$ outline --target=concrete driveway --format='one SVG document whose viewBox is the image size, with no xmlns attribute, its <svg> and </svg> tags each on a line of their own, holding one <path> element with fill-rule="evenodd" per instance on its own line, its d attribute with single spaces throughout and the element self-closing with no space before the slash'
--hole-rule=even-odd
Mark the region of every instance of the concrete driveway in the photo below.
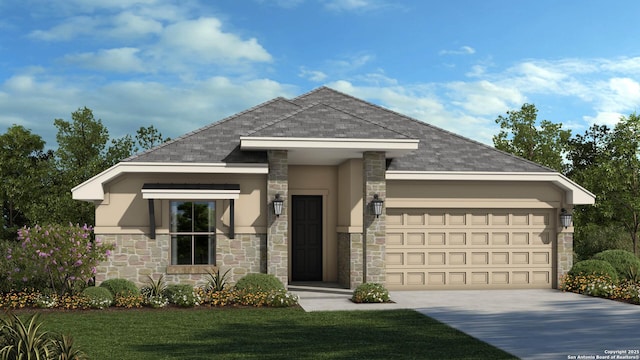
<svg viewBox="0 0 640 360">
<path fill-rule="evenodd" d="M 443 291 L 391 291 L 392 304 L 354 304 L 349 301 L 349 291 L 333 289 L 322 291 L 291 290 L 300 296 L 300 304 L 306 311 L 413 309 L 504 350 L 522 359 L 607 359 L 640 359 L 640 306 L 552 290 L 495 290 L 487 291 L 473 290 Z"/>
</svg>

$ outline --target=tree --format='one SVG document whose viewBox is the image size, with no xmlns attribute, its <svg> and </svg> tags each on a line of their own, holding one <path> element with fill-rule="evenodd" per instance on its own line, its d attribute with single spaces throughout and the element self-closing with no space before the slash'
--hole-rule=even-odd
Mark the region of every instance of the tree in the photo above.
<svg viewBox="0 0 640 360">
<path fill-rule="evenodd" d="M 633 252 L 638 254 L 638 231 L 640 227 L 640 116 L 634 113 L 627 117 L 622 117 L 617 125 L 612 130 L 605 126 L 594 125 L 581 136 L 577 136 L 569 142 L 569 150 L 567 158 L 571 161 L 569 174 L 571 178 L 589 189 L 596 194 L 597 198 L 595 206 L 588 208 L 580 208 L 578 214 L 579 221 L 586 223 L 594 223 L 604 226 L 620 225 L 626 230 L 633 243 Z"/>
<path fill-rule="evenodd" d="M 12 125 L 4 134 L 0 135 L 0 173 L 2 177 L 0 184 L 0 201 L 2 202 L 3 238 L 15 238 L 15 231 L 28 223 L 28 218 L 31 213 L 31 204 L 38 200 L 38 196 L 47 188 L 43 182 L 48 164 L 52 158 L 52 153 L 44 151 L 45 141 L 39 136 L 34 134 L 29 130 L 19 125 Z"/>
<path fill-rule="evenodd" d="M 141 127 L 136 131 L 136 135 L 135 137 L 139 145 L 143 151 L 148 150 L 165 142 L 170 141 L 170 138 L 164 138 L 162 134 L 152 125 L 147 127 Z"/>
<path fill-rule="evenodd" d="M 566 151 L 568 141 L 571 136 L 571 130 L 562 130 L 562 123 L 556 124 L 544 119 L 537 125 L 537 110 L 535 105 L 524 103 L 520 110 L 508 110 L 505 117 L 501 115 L 494 121 L 500 125 L 501 131 L 493 138 L 494 146 L 498 149 L 516 155 L 561 172 L 565 171 L 563 156 Z"/>
</svg>

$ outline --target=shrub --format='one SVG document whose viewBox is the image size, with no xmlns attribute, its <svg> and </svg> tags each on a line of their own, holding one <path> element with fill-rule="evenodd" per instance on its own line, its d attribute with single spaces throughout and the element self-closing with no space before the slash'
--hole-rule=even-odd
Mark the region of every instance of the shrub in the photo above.
<svg viewBox="0 0 640 360">
<path fill-rule="evenodd" d="M 141 290 L 141 294 L 143 295 L 145 304 L 153 308 L 160 308 L 164 307 L 168 304 L 168 300 L 164 294 L 167 286 L 164 280 L 164 275 L 161 275 L 156 281 L 150 276 L 148 276 L 148 280 L 145 286 Z"/>
<path fill-rule="evenodd" d="M 115 299 L 120 296 L 126 296 L 139 295 L 140 292 L 136 285 L 132 281 L 125 279 L 117 279 L 110 279 L 106 280 L 100 284 L 100 286 L 109 290 Z"/>
<path fill-rule="evenodd" d="M 635 275 L 640 268 L 640 260 L 632 253 L 625 250 L 613 249 L 601 252 L 595 255 L 592 259 L 607 261 L 615 270 L 619 279 L 633 280 L 631 277 Z"/>
<path fill-rule="evenodd" d="M 0 359 L 69 359 L 82 360 L 87 358 L 85 354 L 74 345 L 73 340 L 70 336 L 64 335 L 63 336 L 41 330 L 43 323 L 39 321 L 38 314 L 34 314 L 30 316 L 24 322 L 14 314 L 9 314 L 9 319 L 1 319 L 0 324 Z"/>
<path fill-rule="evenodd" d="M 614 269 L 612 265 L 605 261 L 601 260 L 595 260 L 586 260 L 575 263 L 571 269 L 568 274 L 573 276 L 580 275 L 595 275 L 608 276 L 613 282 L 617 282 L 618 279 L 616 270 Z"/>
<path fill-rule="evenodd" d="M 165 291 L 165 295 L 168 299 L 170 303 L 174 304 L 181 307 L 191 307 L 199 305 L 200 300 L 196 293 L 191 285 L 183 284 L 172 284 L 168 285 Z"/>
<path fill-rule="evenodd" d="M 390 301 L 389 296 L 388 290 L 381 284 L 377 283 L 365 283 L 360 285 L 355 289 L 352 297 L 352 301 L 356 303 L 381 303 Z"/>
<path fill-rule="evenodd" d="M 597 253 L 610 249 L 621 249 L 633 251 L 633 243 L 628 233 L 623 227 L 615 225 L 604 226 L 595 224 L 585 224 L 575 228 L 574 241 L 574 249 L 576 256 L 576 261 L 591 259 Z"/>
<path fill-rule="evenodd" d="M 204 288 L 208 291 L 218 292 L 225 290 L 228 284 L 227 281 L 228 274 L 231 269 L 229 269 L 221 275 L 220 272 L 220 268 L 217 268 L 215 272 L 208 271 L 208 276 L 207 283 Z"/>
<path fill-rule="evenodd" d="M 235 288 L 240 291 L 253 292 L 269 292 L 273 290 L 285 290 L 285 288 L 281 281 L 272 274 L 253 273 L 247 275 L 243 277 L 236 283 Z"/>
<path fill-rule="evenodd" d="M 34 281 L 44 278 L 48 279 L 48 287 L 61 295 L 68 293 L 72 294 L 72 283 L 78 280 L 85 283 L 94 276 L 97 264 L 102 261 L 106 260 L 114 245 L 104 245 L 99 238 L 91 241 L 92 228 L 88 226 L 74 226 L 70 224 L 66 226 L 52 225 L 41 227 L 37 225 L 31 228 L 24 227 L 18 231 L 18 239 L 21 245 L 13 249 L 9 248 L 6 256 L 7 260 L 15 259 L 17 266 L 11 274 L 12 278 L 20 279 L 25 282 Z"/>
<path fill-rule="evenodd" d="M 563 290 L 577 293 L 592 296 L 603 297 L 608 298 L 612 297 L 616 288 L 616 282 L 608 275 L 585 274 L 581 273 L 575 275 L 570 274 L 565 277 L 562 286 L 561 286 Z"/>
<path fill-rule="evenodd" d="M 265 300 L 265 305 L 272 307 L 288 307 L 293 306 L 298 304 L 298 297 L 294 294 L 288 292 L 284 290 L 276 290 L 269 292 Z"/>
<path fill-rule="evenodd" d="M 87 299 L 87 302 L 91 308 L 103 309 L 111 306 L 113 302 L 114 298 L 113 294 L 105 287 L 99 287 L 91 286 L 93 287 L 88 287 L 82 291 L 82 295 Z"/>
</svg>

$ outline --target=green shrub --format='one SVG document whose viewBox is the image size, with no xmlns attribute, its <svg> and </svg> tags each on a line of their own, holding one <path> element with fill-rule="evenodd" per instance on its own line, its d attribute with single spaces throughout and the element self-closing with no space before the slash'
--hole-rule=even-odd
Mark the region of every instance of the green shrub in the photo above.
<svg viewBox="0 0 640 360">
<path fill-rule="evenodd" d="M 617 273 L 613 266 L 606 261 L 602 260 L 586 260 L 575 263 L 571 269 L 568 274 L 573 276 L 582 275 L 608 276 L 613 282 L 617 282 L 618 278 Z"/>
<path fill-rule="evenodd" d="M 360 285 L 355 289 L 352 297 L 352 301 L 356 303 L 382 303 L 390 301 L 389 296 L 388 290 L 381 284 L 377 283 L 365 283 Z"/>
<path fill-rule="evenodd" d="M 225 290 L 228 284 L 228 274 L 231 269 L 229 269 L 221 275 L 219 266 L 215 272 L 208 271 L 208 276 L 207 283 L 204 287 L 205 291 L 210 291 L 217 292 Z"/>
<path fill-rule="evenodd" d="M 191 285 L 183 284 L 171 284 L 166 287 L 165 291 L 165 295 L 169 302 L 178 306 L 183 307 L 191 307 L 199 305 L 200 300 L 196 293 Z"/>
<path fill-rule="evenodd" d="M 147 276 L 148 279 L 145 285 L 141 289 L 141 293 L 146 297 L 153 297 L 162 296 L 166 288 L 166 284 L 164 280 L 164 275 L 162 275 L 155 281 L 151 276 Z"/>
<path fill-rule="evenodd" d="M 236 283 L 235 288 L 240 291 L 255 292 L 269 292 L 275 290 L 285 290 L 285 288 L 281 281 L 272 274 L 253 273 L 247 275 L 243 277 Z"/>
<path fill-rule="evenodd" d="M 114 298 L 114 299 L 120 296 L 125 296 L 123 297 L 138 295 L 140 294 L 140 292 L 136 285 L 132 281 L 124 279 L 108 279 L 101 283 L 99 287 L 104 287 L 110 291 Z"/>
<path fill-rule="evenodd" d="M 82 292 L 82 295 L 86 298 L 88 303 L 91 308 L 103 309 L 109 307 L 113 304 L 114 298 L 113 294 L 105 287 L 97 287 L 93 286 L 85 288 Z"/>
<path fill-rule="evenodd" d="M 70 336 L 63 336 L 42 330 L 43 324 L 39 319 L 39 315 L 37 313 L 28 317 L 24 322 L 14 314 L 8 314 L 8 319 L 0 319 L 0 359 L 69 359 L 83 360 L 87 358 L 85 354 L 74 345 L 73 340 Z"/>
<path fill-rule="evenodd" d="M 267 294 L 267 298 L 265 300 L 265 305 L 271 307 L 289 307 L 294 306 L 298 304 L 298 298 L 296 295 L 286 291 L 287 290 L 274 290 Z"/>
<path fill-rule="evenodd" d="M 633 251 L 633 244 L 628 232 L 623 227 L 614 225 L 605 226 L 593 224 L 585 224 L 575 228 L 574 241 L 574 250 L 576 257 L 576 261 L 580 261 L 590 259 L 596 254 L 603 251 L 611 249 L 621 249 L 629 251 Z"/>
<path fill-rule="evenodd" d="M 599 253 L 594 256 L 593 259 L 606 261 L 613 266 L 617 273 L 619 279 L 633 280 L 632 277 L 640 268 L 640 260 L 632 253 L 626 250 L 614 249 L 612 250 L 607 250 Z"/>
</svg>

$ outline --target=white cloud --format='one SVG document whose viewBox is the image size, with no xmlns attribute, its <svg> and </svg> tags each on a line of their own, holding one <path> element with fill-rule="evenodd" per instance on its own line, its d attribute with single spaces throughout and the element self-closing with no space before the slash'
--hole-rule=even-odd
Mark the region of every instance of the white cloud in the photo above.
<svg viewBox="0 0 640 360">
<path fill-rule="evenodd" d="M 141 16 L 128 11 L 119 14 L 114 17 L 112 27 L 109 31 L 110 35 L 114 37 L 130 39 L 132 37 L 137 37 L 152 34 L 158 34 L 162 31 L 163 27 L 162 23 L 152 18 Z"/>
<path fill-rule="evenodd" d="M 217 18 L 201 18 L 200 19 L 183 21 L 167 26 L 161 37 L 160 46 L 160 52 L 162 56 L 171 56 L 179 52 L 181 57 L 186 56 L 196 63 L 203 63 L 220 61 L 225 62 L 232 62 L 245 60 L 259 62 L 268 62 L 272 60 L 271 56 L 258 42 L 255 38 L 244 40 L 235 34 L 222 31 L 222 24 Z"/>
<path fill-rule="evenodd" d="M 380 6 L 377 2 L 369 0 L 326 0 L 325 3 L 326 8 L 331 10 L 338 11 L 348 11 L 366 9 L 374 8 Z"/>
<path fill-rule="evenodd" d="M 439 55 L 470 55 L 475 54 L 476 50 L 473 48 L 469 46 L 462 46 L 458 49 L 454 50 L 443 50 L 439 51 Z"/>
<path fill-rule="evenodd" d="M 30 33 L 29 37 L 40 40 L 47 41 L 67 41 L 81 35 L 85 35 L 94 34 L 101 21 L 96 18 L 85 16 L 77 16 L 68 18 L 62 23 L 48 30 L 36 30 Z"/>
<path fill-rule="evenodd" d="M 592 124 L 607 125 L 611 127 L 615 126 L 619 121 L 623 114 L 615 112 L 597 112 L 596 116 L 584 116 L 583 118 L 587 123 Z"/>
<path fill-rule="evenodd" d="M 302 67 L 299 72 L 298 76 L 309 80 L 315 82 L 323 82 L 327 77 L 327 76 L 324 72 L 316 70 L 309 70 L 303 67 Z"/>
<path fill-rule="evenodd" d="M 119 48 L 115 49 L 100 50 L 98 53 L 87 53 L 73 54 L 65 56 L 65 61 L 81 66 L 88 69 L 121 73 L 136 72 L 144 72 L 147 70 L 144 65 L 142 60 L 137 55 L 140 49 L 132 48 Z"/>
<path fill-rule="evenodd" d="M 479 115 L 484 116 L 504 112 L 512 107 L 520 105 L 525 101 L 525 97 L 518 88 L 494 83 L 484 80 L 476 82 L 455 82 L 445 85 L 449 90 L 448 94 L 453 104 L 474 115 Z"/>
</svg>

